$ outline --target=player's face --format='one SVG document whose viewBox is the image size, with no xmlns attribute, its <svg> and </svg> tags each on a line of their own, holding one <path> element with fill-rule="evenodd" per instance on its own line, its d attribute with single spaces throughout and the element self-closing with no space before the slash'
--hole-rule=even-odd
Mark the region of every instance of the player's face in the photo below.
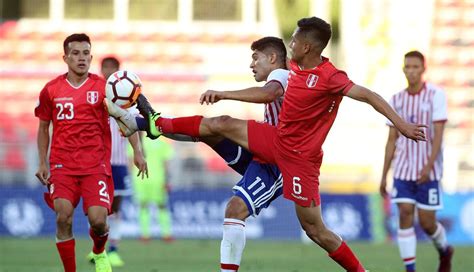
<svg viewBox="0 0 474 272">
<path fill-rule="evenodd" d="M 422 60 L 416 57 L 406 57 L 404 63 L 403 71 L 409 84 L 412 85 L 418 84 L 422 80 L 422 76 L 425 70 L 424 64 L 423 64 Z"/>
<path fill-rule="evenodd" d="M 302 34 L 299 32 L 299 28 L 296 28 L 291 38 L 289 45 L 289 50 L 291 58 L 293 61 L 298 62 L 303 58 L 304 54 L 304 42 L 302 38 Z"/>
<path fill-rule="evenodd" d="M 101 68 L 101 72 L 105 79 L 108 79 L 109 76 L 115 72 L 118 71 L 118 67 L 111 61 L 104 61 Z"/>
<path fill-rule="evenodd" d="M 91 51 L 91 45 L 86 42 L 78 42 L 70 42 L 68 46 L 69 48 L 67 55 L 63 56 L 64 61 L 67 63 L 69 71 L 74 73 L 79 76 L 81 76 L 87 73 L 89 69 L 92 58 Z"/>
<path fill-rule="evenodd" d="M 255 80 L 258 82 L 265 81 L 272 70 L 272 65 L 270 57 L 265 54 L 261 51 L 255 49 L 252 55 L 252 61 L 250 67 L 251 68 L 254 75 Z"/>
</svg>

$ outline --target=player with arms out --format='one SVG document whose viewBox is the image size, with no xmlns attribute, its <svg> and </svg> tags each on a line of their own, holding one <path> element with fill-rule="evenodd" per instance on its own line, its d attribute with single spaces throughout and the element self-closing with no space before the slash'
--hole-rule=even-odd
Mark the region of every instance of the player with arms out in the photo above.
<svg viewBox="0 0 474 272">
<path fill-rule="evenodd" d="M 221 242 L 221 271 L 235 271 L 239 269 L 242 255 L 245 245 L 245 220 L 250 216 L 257 216 L 263 208 L 268 207 L 272 201 L 282 194 L 282 176 L 276 165 L 254 160 L 251 153 L 240 146 L 218 134 L 199 137 L 193 137 L 169 133 L 163 135 L 169 138 L 181 141 L 202 141 L 212 148 L 227 162 L 230 167 L 244 177 L 233 187 L 234 195 L 228 202 L 226 207 L 223 232 L 223 238 Z M 251 43 L 252 61 L 250 66 L 257 82 L 267 81 L 263 87 L 254 87 L 232 91 L 219 91 L 209 90 L 201 95 L 200 99 L 201 103 L 213 103 L 223 100 L 232 100 L 265 104 L 264 122 L 272 126 L 277 126 L 278 118 L 287 84 L 289 72 L 286 68 L 286 49 L 282 40 L 275 37 L 265 37 Z M 149 112 L 153 110 L 144 96 L 140 95 L 138 99 L 138 108 L 145 117 Z M 131 120 L 127 112 L 112 103 L 110 108 L 115 116 Z M 157 134 L 148 129 L 147 121 L 143 118 L 135 118 L 142 130 L 146 130 L 150 138 L 157 138 Z M 137 124 L 132 122 L 128 128 L 125 124 L 120 125 L 125 135 L 129 135 L 137 129 Z"/>
<path fill-rule="evenodd" d="M 271 202 L 282 194 L 282 176 L 276 165 L 254 160 L 252 154 L 230 140 L 220 136 L 198 138 L 215 150 L 228 164 L 232 168 L 243 177 L 233 188 L 234 195 L 228 202 L 226 207 L 220 253 L 221 271 L 235 271 L 239 269 L 246 240 L 245 233 L 245 220 L 250 216 L 258 216 L 261 210 L 269 206 Z M 252 60 L 250 66 L 257 82 L 267 81 L 265 85 L 260 87 L 252 87 L 240 90 L 230 91 L 221 91 L 209 90 L 202 94 L 199 100 L 203 103 L 215 103 L 222 100 L 233 100 L 254 103 L 264 103 L 264 122 L 272 126 L 276 126 L 278 122 L 278 117 L 283 100 L 283 96 L 286 88 L 289 72 L 286 68 L 287 53 L 284 43 L 280 38 L 272 37 L 265 37 L 253 42 L 250 47 L 252 51 Z"/>
<path fill-rule="evenodd" d="M 96 271 L 101 272 L 112 271 L 105 250 L 108 234 L 107 216 L 110 211 L 113 192 L 113 185 L 110 178 L 110 137 L 109 116 L 104 104 L 105 90 L 105 80 L 98 76 L 88 72 L 92 58 L 90 38 L 85 34 L 72 34 L 65 39 L 63 44 L 64 52 L 63 60 L 68 65 L 68 73 L 59 76 L 46 84 L 39 96 L 39 102 L 35 110 L 35 116 L 39 117 L 38 141 L 39 166 L 36 176 L 45 185 L 49 187 L 49 194 L 47 200 L 56 213 L 56 244 L 65 272 L 76 272 L 75 251 L 75 241 L 72 231 L 72 225 L 74 210 L 82 196 L 83 202 L 83 211 L 87 215 L 90 226 L 90 236 L 93 241 L 93 249 Z M 53 126 L 53 133 L 51 143 L 49 129 L 51 122 Z M 49 168 L 46 157 L 50 146 Z"/>
<path fill-rule="evenodd" d="M 108 216 L 109 232 L 109 240 L 108 257 L 112 266 L 117 267 L 123 266 L 124 262 L 118 252 L 118 248 L 121 237 L 120 228 L 121 222 L 120 213 L 120 209 L 123 196 L 127 196 L 131 194 L 129 171 L 128 172 L 129 159 L 127 153 L 127 139 L 121 135 L 117 122 L 113 117 L 110 117 L 111 141 L 111 162 L 112 176 L 114 184 L 114 195 L 112 205 L 112 214 Z M 139 133 L 135 133 L 128 137 L 128 141 L 132 147 L 133 151 L 133 161 L 138 170 L 137 176 L 148 176 L 148 172 L 147 163 L 144 157 L 140 139 Z M 120 63 L 118 59 L 113 56 L 102 58 L 101 65 L 101 72 L 105 80 L 112 74 L 120 69 Z M 94 261 L 93 252 L 90 252 L 86 259 L 92 262 Z M 135 109 L 137 113 L 139 112 Z"/>
<path fill-rule="evenodd" d="M 387 175 L 391 165 L 394 160 L 394 187 L 392 193 L 392 202 L 396 203 L 399 211 L 399 228 L 397 234 L 399 251 L 407 272 L 415 272 L 416 250 L 416 236 L 414 226 L 415 208 L 417 211 L 420 225 L 424 231 L 432 240 L 439 253 L 440 259 L 438 272 L 451 272 L 451 261 L 454 251 L 453 247 L 448 245 L 444 227 L 436 219 L 436 211 L 442 208 L 440 181 L 443 173 L 443 167 L 442 142 L 444 127 L 447 120 L 447 103 L 444 91 L 430 83 L 424 82 L 422 76 L 425 70 L 425 59 L 422 53 L 414 50 L 405 54 L 403 71 L 408 82 L 408 87 L 394 95 L 390 101 L 391 105 L 398 114 L 408 121 L 423 123 L 428 126 L 427 141 L 416 143 L 399 134 L 391 122 L 386 123 L 390 126 L 385 152 L 385 156 L 382 177 L 380 185 L 380 192 L 383 197 L 387 196 Z"/>
<path fill-rule="evenodd" d="M 362 264 L 343 240 L 325 226 L 322 217 L 319 190 L 319 171 L 323 156 L 322 145 L 335 119 L 341 100 L 345 96 L 370 104 L 373 108 L 388 118 L 403 135 L 416 141 L 425 140 L 423 126 L 405 122 L 380 96 L 364 87 L 354 84 L 344 72 L 335 68 L 329 60 L 321 55 L 331 36 L 331 26 L 323 20 L 315 17 L 300 19 L 289 46 L 291 54 L 289 79 L 277 127 L 251 120 L 241 120 L 225 116 L 210 118 L 195 116 L 179 118 L 163 118 L 156 114 L 149 114 L 149 127 L 145 128 L 153 135 L 164 133 L 177 133 L 197 137 L 220 135 L 230 139 L 248 150 L 263 161 L 276 164 L 283 174 L 283 196 L 295 203 L 295 210 L 300 223 L 309 238 L 328 252 L 329 256 L 346 270 L 356 272 L 365 271 Z M 131 131 L 137 128 L 144 129 L 137 121 L 128 118 L 126 124 Z"/>
</svg>

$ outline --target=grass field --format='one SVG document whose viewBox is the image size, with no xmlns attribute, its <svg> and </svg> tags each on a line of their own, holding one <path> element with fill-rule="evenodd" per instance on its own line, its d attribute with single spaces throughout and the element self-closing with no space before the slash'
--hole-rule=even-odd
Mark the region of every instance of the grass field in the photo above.
<svg viewBox="0 0 474 272">
<path fill-rule="evenodd" d="M 179 240 L 171 244 L 166 244 L 160 241 L 153 241 L 146 244 L 133 240 L 125 240 L 121 242 L 120 252 L 126 263 L 126 267 L 114 269 L 114 272 L 128 271 L 133 272 L 174 272 L 219 271 L 219 240 Z M 240 271 L 296 272 L 317 271 L 329 272 L 342 270 L 329 259 L 323 251 L 316 247 L 295 242 L 281 242 L 259 241 L 249 240 L 247 244 Z M 25 271 L 46 272 L 62 271 L 53 239 L 24 239 L 0 238 L 0 272 L 21 272 Z M 363 243 L 350 243 L 351 247 L 356 251 L 362 261 L 371 272 L 379 271 L 394 272 L 403 270 L 396 246 L 387 244 L 379 245 Z M 417 246 L 417 271 L 435 271 L 437 264 L 437 255 L 432 245 L 427 243 Z M 474 271 L 474 247 L 456 247 L 453 271 L 465 272 Z M 77 240 L 76 252 L 78 272 L 94 271 L 94 267 L 85 261 L 85 255 L 90 251 L 91 241 L 84 239 Z"/>
</svg>

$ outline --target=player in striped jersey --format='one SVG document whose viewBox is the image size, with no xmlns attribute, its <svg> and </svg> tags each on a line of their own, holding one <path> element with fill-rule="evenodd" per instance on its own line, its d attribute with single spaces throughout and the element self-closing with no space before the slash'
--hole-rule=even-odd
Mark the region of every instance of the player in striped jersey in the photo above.
<svg viewBox="0 0 474 272">
<path fill-rule="evenodd" d="M 444 128 L 447 117 L 447 103 L 444 91 L 435 85 L 423 81 L 422 76 L 425 70 L 425 58 L 419 51 L 412 51 L 405 54 L 403 71 L 408 82 L 408 87 L 394 95 L 390 101 L 392 107 L 406 121 L 427 125 L 426 142 L 415 142 L 399 134 L 390 121 L 386 122 L 390 128 L 385 151 L 385 157 L 382 177 L 380 185 L 380 191 L 383 196 L 387 196 L 386 188 L 388 172 L 393 160 L 393 169 L 394 187 L 391 195 L 393 203 L 397 203 L 399 211 L 398 245 L 401 257 L 406 267 L 407 272 L 415 272 L 416 240 L 414 225 L 415 207 L 417 211 L 420 224 L 425 233 L 431 238 L 440 255 L 439 272 L 451 271 L 451 259 L 454 251 L 452 247 L 448 245 L 444 227 L 436 219 L 436 210 L 442 209 L 440 181 L 442 177 L 443 169 L 442 141 Z"/>
<path fill-rule="evenodd" d="M 362 272 L 366 270 L 346 243 L 336 234 L 326 227 L 322 219 L 319 190 L 319 171 L 323 157 L 322 146 L 336 117 L 340 102 L 344 95 L 366 103 L 391 120 L 404 135 L 416 141 L 424 141 L 424 126 L 408 123 L 398 116 L 388 103 L 375 93 L 359 85 L 354 84 L 343 71 L 339 70 L 326 58 L 321 55 L 331 36 L 331 26 L 318 17 L 300 18 L 290 43 L 291 56 L 290 73 L 277 127 L 251 120 L 242 120 L 226 116 L 207 118 L 200 116 L 194 116 L 179 118 L 164 118 L 149 113 L 149 132 L 156 136 L 162 133 L 179 133 L 195 137 L 222 135 L 243 146 L 264 162 L 277 164 L 283 176 L 283 196 L 294 202 L 295 210 L 301 225 L 310 239 L 326 251 L 331 258 L 347 271 L 354 272 Z M 132 131 L 140 125 L 132 120 L 125 125 Z M 131 119 L 123 117 L 125 123 Z M 138 102 L 140 109 L 140 98 Z"/>
<path fill-rule="evenodd" d="M 109 232 L 109 245 L 108 256 L 111 266 L 120 267 L 125 264 L 118 253 L 118 245 L 121 238 L 120 229 L 120 209 L 122 197 L 131 194 L 130 181 L 128 168 L 129 160 L 127 153 L 127 139 L 121 135 L 117 123 L 113 117 L 109 117 L 112 144 L 111 155 L 111 160 L 112 176 L 114 184 L 114 195 L 112 205 L 112 214 L 108 216 Z M 138 170 L 138 175 L 148 176 L 147 162 L 145 161 L 139 137 L 139 133 L 135 133 L 127 138 L 133 149 L 133 161 Z M 105 80 L 112 74 L 120 69 L 120 62 L 116 57 L 110 56 L 103 59 L 101 63 L 101 72 Z M 91 251 L 87 257 L 93 263 L 93 255 Z M 139 112 L 134 108 L 137 114 Z"/>
<path fill-rule="evenodd" d="M 242 255 L 245 245 L 245 219 L 250 216 L 257 216 L 262 209 L 268 207 L 272 201 L 282 194 L 282 176 L 276 165 L 254 160 L 251 153 L 233 142 L 221 136 L 214 136 L 194 138 L 182 135 L 170 134 L 164 134 L 165 136 L 176 140 L 193 141 L 199 140 L 205 143 L 215 150 L 228 164 L 232 168 L 244 177 L 233 187 L 234 195 L 229 201 L 226 208 L 223 231 L 223 238 L 221 242 L 221 271 L 238 271 Z M 235 100 L 239 101 L 265 104 L 264 122 L 275 127 L 278 123 L 278 117 L 287 83 L 289 73 L 286 69 L 286 49 L 282 40 L 275 37 L 265 37 L 252 43 L 252 61 L 250 66 L 257 82 L 266 81 L 265 85 L 261 87 L 254 87 L 233 91 L 219 91 L 209 90 L 201 95 L 200 103 L 212 104 L 222 100 Z M 138 108 L 143 116 L 148 116 L 153 110 L 144 96 L 140 95 L 138 99 Z M 128 127 L 120 126 L 125 136 L 137 129 L 136 124 L 127 123 Z M 109 114 L 125 121 L 127 113 L 116 107 L 116 111 Z M 148 124 L 144 118 L 136 118 L 140 130 L 147 130 Z"/>
<path fill-rule="evenodd" d="M 221 243 L 220 255 L 221 271 L 238 271 L 245 244 L 245 220 L 250 216 L 257 216 L 263 208 L 269 207 L 270 203 L 282 194 L 282 176 L 276 165 L 263 162 L 255 159 L 251 153 L 233 142 L 222 137 L 204 137 L 202 140 L 217 152 L 226 161 L 229 166 L 242 175 L 242 179 L 233 187 L 234 195 L 227 203 L 223 228 L 223 237 Z M 286 49 L 282 40 L 275 37 L 265 37 L 252 43 L 251 48 L 252 52 L 252 61 L 250 67 L 257 82 L 266 81 L 264 87 L 253 87 L 241 90 L 231 91 L 219 91 L 209 90 L 201 95 L 200 103 L 212 104 L 222 100 L 234 100 L 253 103 L 265 103 L 264 122 L 274 126 L 278 125 L 278 119 L 288 78 L 288 70 L 286 70 Z"/>
</svg>

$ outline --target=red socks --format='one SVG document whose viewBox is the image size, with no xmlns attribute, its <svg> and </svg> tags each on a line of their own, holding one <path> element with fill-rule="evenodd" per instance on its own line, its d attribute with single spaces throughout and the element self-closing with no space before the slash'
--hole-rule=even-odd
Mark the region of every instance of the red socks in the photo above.
<svg viewBox="0 0 474 272">
<path fill-rule="evenodd" d="M 165 118 L 161 117 L 156 120 L 155 124 L 162 133 L 177 134 L 184 134 L 193 137 L 199 137 L 199 129 L 201 121 L 203 118 L 203 116 L 188 116 L 190 117 L 170 118 Z"/>
<path fill-rule="evenodd" d="M 239 265 L 231 264 L 222 264 L 221 262 L 221 268 L 222 270 L 237 271 L 239 270 Z"/>
<path fill-rule="evenodd" d="M 94 233 L 92 229 L 89 229 L 89 233 L 91 238 L 92 238 L 94 246 L 93 245 L 93 250 L 92 250 L 94 254 L 98 254 L 102 253 L 105 249 L 105 245 L 107 241 L 108 237 L 108 233 L 104 234 L 105 235 L 100 236 Z"/>
<path fill-rule="evenodd" d="M 329 256 L 347 271 L 352 272 L 365 272 L 365 270 L 362 265 L 354 254 L 344 241 L 343 241 L 340 246 L 340 247 L 335 250 L 335 251 L 328 254 Z"/>
<path fill-rule="evenodd" d="M 70 240 L 58 242 L 56 243 L 57 249 L 58 251 L 64 267 L 64 271 L 67 272 L 76 272 L 75 251 L 75 239 Z"/>
</svg>

